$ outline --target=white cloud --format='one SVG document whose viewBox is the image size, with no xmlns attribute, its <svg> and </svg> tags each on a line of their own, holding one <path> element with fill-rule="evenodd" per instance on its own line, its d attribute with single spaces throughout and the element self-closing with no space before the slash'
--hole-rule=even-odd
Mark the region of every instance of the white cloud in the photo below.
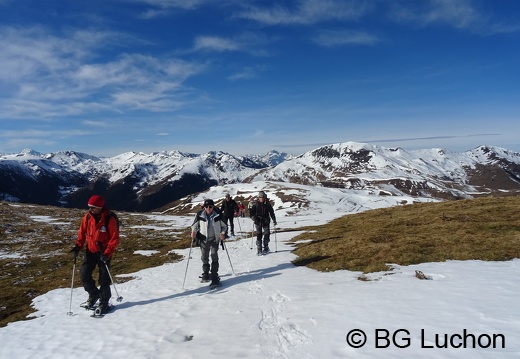
<svg viewBox="0 0 520 359">
<path fill-rule="evenodd" d="M 111 121 L 99 121 L 89 120 L 86 120 L 82 121 L 82 123 L 83 125 L 91 127 L 104 128 L 109 128 L 113 126 L 113 122 Z"/>
<path fill-rule="evenodd" d="M 253 79 L 258 77 L 257 71 L 254 68 L 248 67 L 239 72 L 237 72 L 227 78 L 231 81 L 246 80 Z"/>
<path fill-rule="evenodd" d="M 471 5 L 470 0 L 431 0 L 430 8 L 424 14 L 423 18 L 426 23 L 445 22 L 459 28 L 465 28 L 481 20 L 480 16 Z"/>
<path fill-rule="evenodd" d="M 513 24 L 493 23 L 492 16 L 484 15 L 476 6 L 477 2 L 470 0 L 427 0 L 416 3 L 414 7 L 407 1 L 394 1 L 391 6 L 390 16 L 397 21 L 411 22 L 426 26 L 437 24 L 443 24 L 485 35 L 497 33 L 504 33 L 520 31 L 520 24 Z"/>
<path fill-rule="evenodd" d="M 355 20 L 360 18 L 372 9 L 372 3 L 367 1 L 357 0 L 347 2 L 340 0 L 298 0 L 294 7 L 283 6 L 278 4 L 270 8 L 251 7 L 235 16 L 252 20 L 269 25 L 282 25 L 295 24 L 306 25 L 319 23 L 324 21 L 337 20 Z"/>
<path fill-rule="evenodd" d="M 241 45 L 235 40 L 225 38 L 216 36 L 200 36 L 195 39 L 195 43 L 194 48 L 196 50 L 206 50 L 222 52 L 227 51 L 237 51 L 241 49 Z"/>
<path fill-rule="evenodd" d="M 88 31 L 82 30 L 68 33 L 60 37 L 38 27 L 27 29 L 4 27 L 0 29 L 0 41 L 3 47 L 0 53 L 0 115 L 4 118 L 43 118 L 90 113 L 100 110 L 111 111 L 121 111 L 130 108 L 137 108 L 152 111 L 167 111 L 182 105 L 178 97 L 185 96 L 188 91 L 183 88 L 183 81 L 204 70 L 203 65 L 170 58 L 162 58 L 137 54 L 116 53 L 112 58 L 98 58 L 100 48 L 108 46 L 121 39 L 125 40 L 125 35 L 119 35 L 112 32 Z M 117 46 L 122 46 L 120 41 Z"/>
<path fill-rule="evenodd" d="M 208 0 L 129 0 L 132 2 L 138 2 L 146 4 L 162 9 L 175 8 L 188 9 L 192 9 L 196 8 L 200 5 L 208 2 Z"/>
<path fill-rule="evenodd" d="M 155 19 L 153 18 L 168 16 L 174 9 L 189 10 L 194 10 L 205 3 L 206 3 L 212 0 L 128 0 L 126 1 L 142 3 L 152 7 L 144 11 L 141 15 L 142 18 L 147 19 Z"/>
<path fill-rule="evenodd" d="M 366 32 L 361 31 L 341 30 L 323 30 L 311 40 L 314 42 L 322 46 L 330 47 L 346 45 L 373 45 L 380 41 L 379 38 Z"/>
<path fill-rule="evenodd" d="M 1 145 L 2 149 L 23 148 L 35 148 L 45 146 L 53 146 L 59 143 L 65 139 L 72 138 L 78 136 L 82 136 L 90 134 L 90 132 L 82 130 L 49 130 L 28 129 L 24 130 L 16 130 L 0 131 Z"/>
</svg>

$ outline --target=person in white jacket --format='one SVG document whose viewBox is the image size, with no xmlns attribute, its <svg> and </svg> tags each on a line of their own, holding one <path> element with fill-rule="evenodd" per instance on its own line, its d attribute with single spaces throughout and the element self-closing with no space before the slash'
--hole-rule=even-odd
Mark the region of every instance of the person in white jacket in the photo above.
<svg viewBox="0 0 520 359">
<path fill-rule="evenodd" d="M 227 227 L 220 212 L 215 210 L 214 200 L 209 199 L 204 200 L 204 208 L 197 213 L 193 224 L 191 230 L 192 245 L 200 246 L 201 252 L 202 268 L 203 272 L 201 277 L 203 281 L 209 281 L 211 278 L 211 285 L 218 285 L 220 280 L 218 273 L 219 265 L 218 251 L 220 242 L 224 240 Z M 211 267 L 209 260 L 211 254 Z"/>
</svg>

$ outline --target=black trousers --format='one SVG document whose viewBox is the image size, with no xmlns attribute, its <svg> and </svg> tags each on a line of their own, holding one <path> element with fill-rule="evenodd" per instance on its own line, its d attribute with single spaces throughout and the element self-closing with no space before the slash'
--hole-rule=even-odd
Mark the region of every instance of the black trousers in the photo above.
<svg viewBox="0 0 520 359">
<path fill-rule="evenodd" d="M 233 214 L 229 215 L 225 215 L 225 213 L 223 217 L 225 223 L 227 224 L 229 220 L 229 228 L 232 234 L 234 234 L 234 216 Z M 228 232 L 228 230 L 226 230 L 226 235 Z"/>
<path fill-rule="evenodd" d="M 257 238 L 256 242 L 257 248 L 262 248 L 262 243 L 264 248 L 264 249 L 268 247 L 270 240 L 270 223 L 255 222 L 257 223 L 255 223 Z"/>
<path fill-rule="evenodd" d="M 109 273 L 106 266 L 110 267 L 110 259 L 105 264 L 100 258 L 102 252 L 92 253 L 87 249 L 86 251 L 84 260 L 80 269 L 80 276 L 84 289 L 88 292 L 89 296 L 100 296 L 100 302 L 107 303 L 111 296 L 111 291 L 110 286 L 111 282 Z M 98 281 L 100 286 L 99 290 L 93 278 L 93 273 L 97 265 L 98 269 Z"/>
</svg>

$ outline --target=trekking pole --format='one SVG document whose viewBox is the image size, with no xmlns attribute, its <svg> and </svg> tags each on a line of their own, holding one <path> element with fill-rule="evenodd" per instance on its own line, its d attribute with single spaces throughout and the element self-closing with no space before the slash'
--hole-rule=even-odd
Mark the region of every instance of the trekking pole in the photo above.
<svg viewBox="0 0 520 359">
<path fill-rule="evenodd" d="M 116 287 L 112 277 L 107 263 L 104 261 L 102 262 L 104 263 L 108 274 L 115 291 L 117 295 L 117 302 L 121 302 L 123 299 L 123 298 L 121 295 L 120 297 Z M 98 248 L 100 249 L 101 255 L 103 252 L 102 244 L 99 242 L 97 242 Z"/>
<path fill-rule="evenodd" d="M 229 254 L 228 249 L 227 251 L 227 246 L 224 245 L 224 241 L 221 241 L 221 245 L 222 247 L 226 252 L 228 259 L 230 263 L 231 268 L 234 275 L 236 275 L 236 274 L 233 267 Z"/>
<path fill-rule="evenodd" d="M 74 256 L 73 268 L 72 273 L 72 277 L 71 292 L 69 308 L 69 312 L 66 314 L 69 315 L 69 316 L 73 314 L 72 309 L 72 300 L 74 283 L 74 279 L 76 264 L 77 257 L 77 253 L 75 253 Z"/>
<path fill-rule="evenodd" d="M 105 262 L 104 262 L 106 269 L 115 291 L 117 295 L 117 302 L 121 302 L 123 299 L 123 297 L 119 295 L 119 294 L 116 287 L 112 277 L 107 263 Z"/>
<path fill-rule="evenodd" d="M 273 226 L 275 237 L 275 254 L 277 251 L 277 237 L 276 232 L 277 234 L 276 230 L 276 226 L 274 224 Z"/>
<path fill-rule="evenodd" d="M 240 217 L 237 217 L 238 225 L 239 225 L 240 233 L 242 233 L 242 231 L 240 221 Z"/>
<path fill-rule="evenodd" d="M 253 247 L 254 233 L 254 228 L 255 226 L 253 221 L 253 227 L 252 231 L 251 242 L 250 248 L 252 251 Z"/>
<path fill-rule="evenodd" d="M 184 287 L 187 274 L 189 263 L 189 262 L 191 255 L 193 244 L 193 239 L 192 239 L 188 256 L 188 258 L 185 273 L 182 288 L 184 291 Z"/>
</svg>

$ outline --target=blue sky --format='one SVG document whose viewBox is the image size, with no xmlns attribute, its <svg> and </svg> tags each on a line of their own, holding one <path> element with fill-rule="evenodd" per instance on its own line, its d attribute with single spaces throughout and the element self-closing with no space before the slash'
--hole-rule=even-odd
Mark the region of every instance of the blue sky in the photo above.
<svg viewBox="0 0 520 359">
<path fill-rule="evenodd" d="M 168 150 L 201 153 L 217 149 L 236 154 L 261 154 L 273 149 L 297 155 L 325 144 L 355 141 L 408 149 L 440 147 L 462 152 L 484 144 L 520 151 L 520 0 L 297 0 L 277 1 L 233 0 L 100 0 L 80 1 L 0 0 L 0 153 L 16 153 L 27 147 L 45 153 L 69 149 L 107 157 L 130 151 L 150 152 Z"/>
</svg>

